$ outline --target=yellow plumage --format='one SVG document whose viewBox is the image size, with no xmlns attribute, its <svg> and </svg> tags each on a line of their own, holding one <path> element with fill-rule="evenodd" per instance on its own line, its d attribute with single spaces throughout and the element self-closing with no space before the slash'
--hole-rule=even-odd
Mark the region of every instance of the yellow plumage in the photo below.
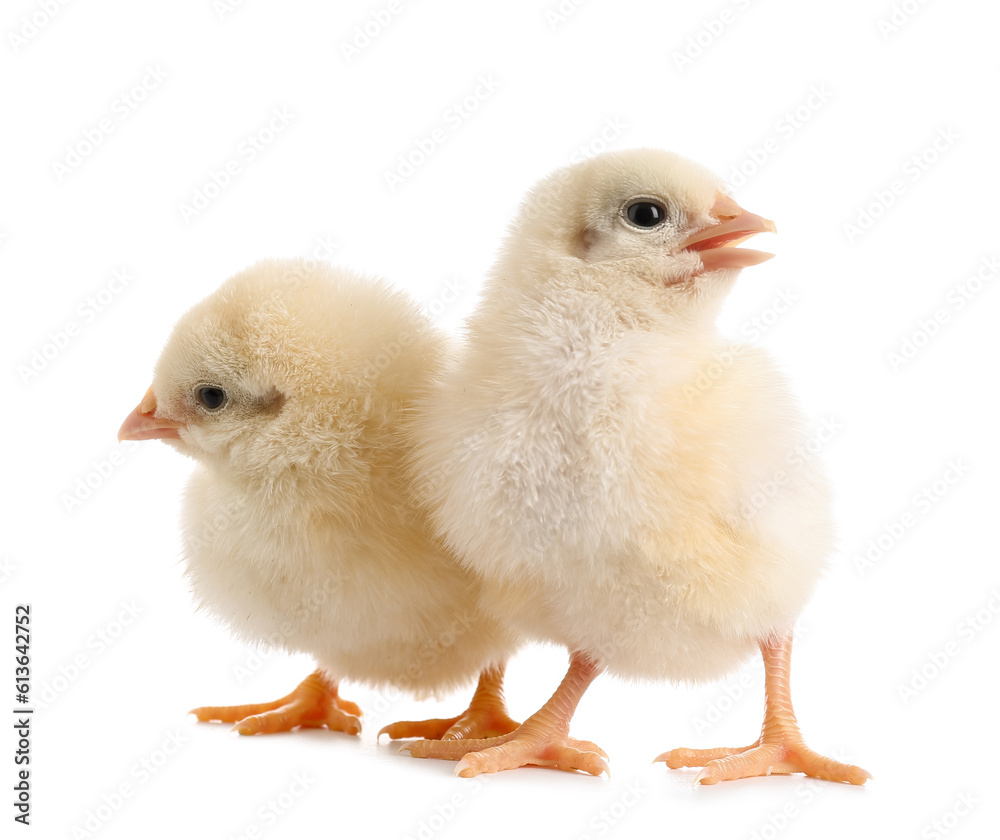
<svg viewBox="0 0 1000 840">
<path fill-rule="evenodd" d="M 433 534 L 424 510 L 415 501 L 404 466 L 410 449 L 403 431 L 413 400 L 424 391 L 443 354 L 443 340 L 409 298 L 381 281 L 298 261 L 265 261 L 235 276 L 181 318 L 157 364 L 149 403 L 140 406 L 123 428 L 125 435 L 160 436 L 199 463 L 185 494 L 183 516 L 186 569 L 196 599 L 243 640 L 314 655 L 328 688 L 344 678 L 426 694 L 447 691 L 470 681 L 483 668 L 503 661 L 513 648 L 512 635 L 480 611 L 478 583 Z M 204 405 L 205 393 L 213 403 L 225 394 L 222 406 Z M 157 426 L 178 431 L 159 434 Z"/>
<path fill-rule="evenodd" d="M 632 678 L 696 681 L 717 678 L 775 639 L 787 639 L 832 547 L 827 488 L 815 460 L 790 468 L 786 456 L 807 438 L 787 383 L 763 351 L 725 341 L 714 327 L 719 308 L 741 269 L 769 256 L 732 246 L 774 225 L 738 207 L 715 177 L 694 163 L 665 152 L 641 150 L 603 155 L 559 171 L 532 189 L 511 227 L 468 328 L 468 340 L 440 378 L 416 423 L 418 475 L 439 477 L 422 485 L 437 527 L 469 568 L 483 576 L 487 604 L 518 633 L 564 645 L 574 654 L 570 674 L 543 715 L 550 753 L 540 749 L 537 729 L 464 758 L 459 771 L 468 775 L 516 766 L 562 750 L 566 765 L 598 772 L 604 768 L 591 749 L 568 742 L 566 708 L 600 670 Z M 752 505 L 754 491 L 780 471 L 785 477 L 764 506 Z M 457 757 L 456 748 L 421 745 L 414 754 Z"/>
</svg>

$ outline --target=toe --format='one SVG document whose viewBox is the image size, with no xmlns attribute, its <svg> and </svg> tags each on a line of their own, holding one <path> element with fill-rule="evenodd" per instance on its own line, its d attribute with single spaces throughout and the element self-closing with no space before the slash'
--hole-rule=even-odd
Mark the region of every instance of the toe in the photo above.
<svg viewBox="0 0 1000 840">
<path fill-rule="evenodd" d="M 218 715 L 218 707 L 197 707 L 188 712 L 189 715 L 194 715 L 198 721 L 203 722 L 218 721 L 222 720 Z M 231 721 L 221 721 L 224 722 L 233 722 Z"/>
<path fill-rule="evenodd" d="M 784 752 L 782 748 L 775 745 L 765 745 L 743 752 L 707 762 L 697 776 L 696 781 L 708 785 L 723 781 L 742 778 L 792 772 L 783 764 Z"/>
<path fill-rule="evenodd" d="M 862 785 L 872 778 L 871 774 L 860 767 L 844 763 L 822 755 L 810 749 L 804 747 L 797 750 L 793 758 L 795 769 L 813 777 L 831 781 L 844 782 L 854 785 Z"/>
<path fill-rule="evenodd" d="M 465 778 L 469 778 L 483 774 L 491 774 L 506 769 L 512 769 L 521 765 L 525 762 L 512 761 L 507 751 L 503 750 L 504 744 L 489 748 L 467 753 L 458 763 L 455 770 L 455 775 Z"/>
<path fill-rule="evenodd" d="M 682 748 L 670 750 L 661 754 L 655 758 L 654 762 L 664 762 L 669 768 L 674 769 L 686 767 L 703 767 L 712 761 L 748 752 L 756 747 L 757 742 L 748 746 L 735 748 L 694 749 Z"/>
<path fill-rule="evenodd" d="M 279 732 L 289 731 L 297 726 L 323 726 L 323 719 L 308 718 L 304 715 L 301 709 L 294 705 L 288 705 L 259 714 L 250 715 L 239 721 L 233 730 L 241 735 L 271 734 Z"/>
<path fill-rule="evenodd" d="M 264 703 L 217 707 L 209 706 L 192 709 L 189 713 L 195 715 L 199 721 L 207 722 L 214 721 L 226 723 L 237 723 L 249 716 L 270 711 L 279 706 L 281 701 L 277 703 Z"/>
<path fill-rule="evenodd" d="M 483 740 L 478 739 L 474 740 L 420 740 L 404 746 L 401 751 L 408 751 L 413 758 L 432 758 L 448 760 L 459 760 L 471 752 L 489 749 L 497 744 L 499 739 L 493 739 Z"/>
<path fill-rule="evenodd" d="M 240 735 L 247 736 L 265 733 L 271 733 L 279 731 L 280 727 L 277 724 L 276 715 L 273 713 L 250 716 L 240 721 L 233 727 L 232 731 Z"/>
<path fill-rule="evenodd" d="M 326 720 L 318 725 L 324 725 L 332 731 L 336 731 L 343 732 L 349 735 L 360 735 L 362 728 L 361 721 L 355 716 L 338 712 L 328 715 Z"/>
<path fill-rule="evenodd" d="M 431 740 L 437 740 L 445 736 L 457 719 L 453 718 L 450 719 L 430 719 L 422 721 L 401 721 L 390 724 L 382 728 L 379 733 L 379 738 L 384 734 L 395 740 L 410 738 L 417 738 Z"/>
<path fill-rule="evenodd" d="M 521 725 L 506 715 L 491 715 L 471 715 L 454 719 L 452 724 L 440 737 L 445 740 L 456 740 L 487 739 L 501 736 L 511 733 Z"/>
<path fill-rule="evenodd" d="M 337 707 L 346 714 L 356 718 L 363 717 L 363 711 L 359 705 L 351 701 L 345 700 L 343 698 L 337 697 L 335 702 Z"/>
<path fill-rule="evenodd" d="M 567 748 L 559 752 L 555 768 L 566 771 L 578 771 L 587 773 L 594 776 L 605 774 L 610 778 L 610 769 L 605 757 L 593 751 L 586 751 Z"/>
<path fill-rule="evenodd" d="M 608 757 L 607 753 L 600 747 L 593 742 L 573 739 L 567 742 L 583 752 L 595 753 L 606 760 Z"/>
<path fill-rule="evenodd" d="M 543 766 L 573 772 L 580 771 L 596 776 L 606 773 L 610 778 L 610 770 L 604 755 L 594 750 L 580 749 L 577 745 L 581 742 L 572 742 L 562 739 L 540 743 L 527 739 L 520 740 L 514 739 L 503 744 L 484 750 L 470 752 L 463 757 L 456 768 L 456 775 L 468 778 L 482 774 L 493 773 L 525 766 Z"/>
</svg>

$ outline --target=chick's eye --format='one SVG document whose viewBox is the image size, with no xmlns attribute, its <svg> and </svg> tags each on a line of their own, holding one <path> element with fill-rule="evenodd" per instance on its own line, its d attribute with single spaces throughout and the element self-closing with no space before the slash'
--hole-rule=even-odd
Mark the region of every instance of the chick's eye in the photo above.
<svg viewBox="0 0 1000 840">
<path fill-rule="evenodd" d="M 196 391 L 196 397 L 199 403 L 208 410 L 216 410 L 223 406 L 227 398 L 226 392 L 221 388 L 213 386 L 200 386 Z"/>
<path fill-rule="evenodd" d="M 648 200 L 636 200 L 629 204 L 625 211 L 629 222 L 638 227 L 647 229 L 656 227 L 662 224 L 667 218 L 666 208 L 662 204 Z"/>
</svg>

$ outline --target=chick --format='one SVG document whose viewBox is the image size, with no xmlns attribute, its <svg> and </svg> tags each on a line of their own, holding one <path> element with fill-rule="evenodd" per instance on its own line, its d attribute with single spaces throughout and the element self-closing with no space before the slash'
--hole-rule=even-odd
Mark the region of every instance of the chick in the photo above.
<svg viewBox="0 0 1000 840">
<path fill-rule="evenodd" d="M 763 351 L 723 340 L 714 322 L 741 269 L 765 261 L 771 254 L 731 247 L 775 226 L 740 208 L 714 176 L 689 160 L 662 151 L 635 150 L 598 156 L 555 173 L 531 191 L 509 233 L 468 329 L 468 342 L 422 406 L 416 426 L 419 474 L 437 526 L 468 567 L 484 576 L 485 600 L 519 633 L 565 645 L 571 653 L 570 671 L 548 704 L 509 736 L 475 744 L 413 743 L 410 753 L 419 757 L 461 758 L 456 772 L 467 777 L 532 763 L 597 773 L 607 770 L 603 752 L 568 737 L 569 720 L 588 684 L 603 671 L 636 680 L 710 681 L 734 669 L 759 648 L 767 665 L 765 722 L 760 738 L 747 748 L 668 752 L 658 757 L 671 767 L 703 766 L 696 778 L 704 784 L 760 774 L 796 772 L 859 784 L 870 777 L 864 770 L 825 758 L 805 748 L 792 710 L 788 681 L 793 623 L 809 597 L 832 546 L 828 490 L 814 460 L 789 470 L 786 457 L 806 436 L 786 381 Z M 778 488 L 762 507 L 751 497 L 766 480 Z"/>
<path fill-rule="evenodd" d="M 443 356 L 442 339 L 410 300 L 382 282 L 296 261 L 264 261 L 237 275 L 181 317 L 157 363 L 152 387 L 121 427 L 119 439 L 161 439 L 200 463 L 187 488 L 182 511 L 186 572 L 197 601 L 248 644 L 266 644 L 315 656 L 319 667 L 289 695 L 272 703 L 194 709 L 198 719 L 233 722 L 240 734 L 272 733 L 302 726 L 360 733 L 360 707 L 338 696 L 338 680 L 344 678 L 426 694 L 454 689 L 483 670 L 470 710 L 450 720 L 396 723 L 382 731 L 393 737 L 449 738 L 510 732 L 517 724 L 506 715 L 502 691 L 503 663 L 513 647 L 512 634 L 480 611 L 478 583 L 432 533 L 426 514 L 415 502 L 403 466 L 408 455 L 403 431 L 410 406 Z"/>
</svg>

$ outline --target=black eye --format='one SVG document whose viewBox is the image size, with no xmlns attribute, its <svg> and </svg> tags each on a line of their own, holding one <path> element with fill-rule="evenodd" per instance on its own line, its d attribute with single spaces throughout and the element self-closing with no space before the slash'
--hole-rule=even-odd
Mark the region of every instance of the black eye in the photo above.
<svg viewBox="0 0 1000 840">
<path fill-rule="evenodd" d="M 667 217 L 666 208 L 660 203 L 643 199 L 634 201 L 627 205 L 625 212 L 629 222 L 638 227 L 647 229 L 656 227 L 664 222 Z"/>
<path fill-rule="evenodd" d="M 227 399 L 226 392 L 221 388 L 213 386 L 199 386 L 196 391 L 196 398 L 200 404 L 209 410 L 216 410 L 223 406 Z"/>
</svg>

